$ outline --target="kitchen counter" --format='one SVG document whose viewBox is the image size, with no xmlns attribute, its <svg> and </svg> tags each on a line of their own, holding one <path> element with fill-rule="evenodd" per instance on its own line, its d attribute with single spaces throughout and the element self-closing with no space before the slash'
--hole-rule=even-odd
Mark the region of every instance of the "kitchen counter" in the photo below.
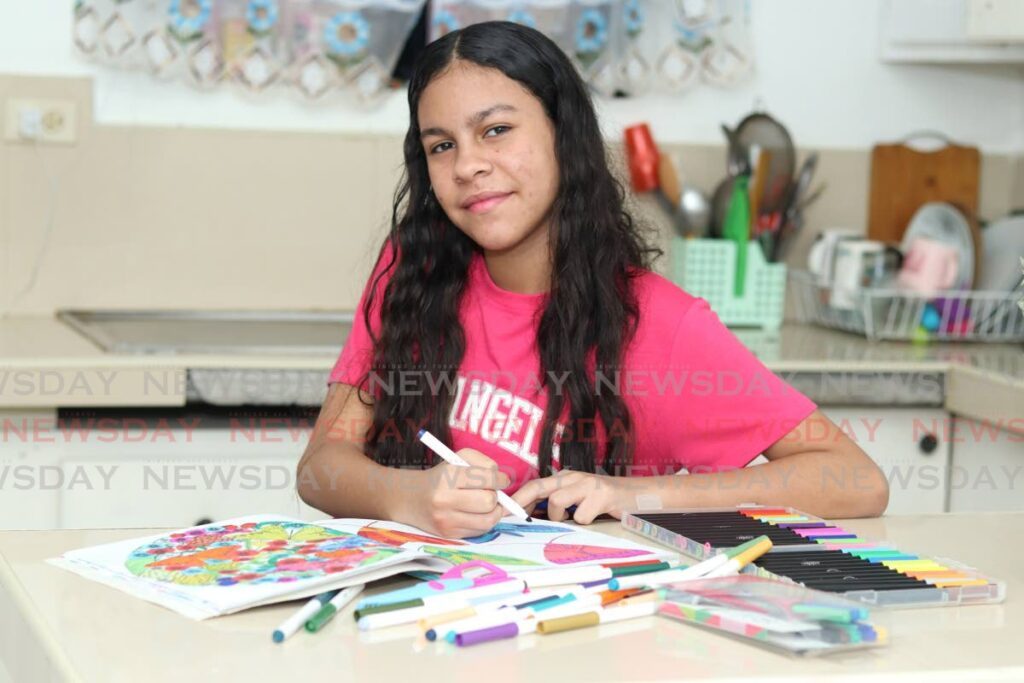
<svg viewBox="0 0 1024 683">
<path fill-rule="evenodd" d="M 192 399 L 225 404 L 248 402 L 319 404 L 325 391 L 325 377 L 335 359 L 335 354 L 217 354 L 143 355 L 107 354 L 60 321 L 49 317 L 13 317 L 0 320 L 0 382 L 0 408 L 17 409 L 68 406 L 181 406 Z M 893 342 L 871 342 L 855 335 L 808 325 L 789 324 L 775 334 L 749 330 L 733 331 L 767 366 L 822 405 L 934 405 L 975 419 L 988 419 L 1022 431 L 1019 406 L 1024 404 L 1024 346 L 1008 344 L 958 343 L 913 344 Z M 266 391 L 271 382 L 277 393 Z"/>
<path fill-rule="evenodd" d="M 421 680 L 477 679 L 483 670 L 488 681 L 558 680 L 644 680 L 649 681 L 725 679 L 736 681 L 909 681 L 1024 680 L 1024 653 L 1018 645 L 1024 626 L 1024 553 L 1004 540 L 1024 536 L 1024 513 L 908 515 L 841 522 L 842 526 L 867 537 L 889 540 L 901 549 L 957 559 L 1007 583 L 1007 600 L 1002 604 L 895 610 L 880 613 L 892 634 L 888 647 L 819 658 L 794 659 L 662 617 L 651 617 L 548 636 L 534 635 L 463 649 L 418 640 L 413 625 L 367 633 L 356 630 L 349 606 L 318 635 L 298 634 L 280 646 L 271 643 L 270 631 L 296 608 L 294 603 L 254 609 L 197 623 L 160 607 L 46 564 L 44 560 L 71 549 L 145 535 L 157 530 L 105 530 L 0 532 L 0 655 L 15 680 L 121 681 L 242 680 L 283 680 L 339 677 L 354 680 L 405 680 L 413 670 Z M 629 535 L 616 521 L 594 524 L 596 530 L 616 535 Z M 399 578 L 374 586 L 373 591 L 396 587 Z"/>
</svg>

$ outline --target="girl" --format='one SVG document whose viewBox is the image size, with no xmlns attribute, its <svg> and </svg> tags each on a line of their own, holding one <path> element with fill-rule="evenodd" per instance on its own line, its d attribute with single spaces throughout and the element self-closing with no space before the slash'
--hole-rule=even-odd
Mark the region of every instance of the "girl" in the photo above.
<svg viewBox="0 0 1024 683">
<path fill-rule="evenodd" d="M 888 502 L 887 482 L 873 462 L 805 397 L 767 370 L 721 323 L 703 299 L 694 298 L 647 269 L 652 252 L 624 208 L 624 192 L 609 170 L 599 125 L 585 86 L 562 51 L 541 33 L 515 24 L 491 21 L 454 31 L 425 48 L 408 87 L 410 123 L 404 143 L 405 175 L 395 196 L 391 229 L 360 303 L 357 321 L 330 377 L 328 394 L 298 470 L 298 490 L 305 502 L 333 516 L 392 519 L 449 537 L 473 536 L 488 530 L 504 515 L 494 492 L 503 488 L 528 510 L 547 498 L 549 518 L 562 521 L 573 504 L 575 522 L 588 523 L 599 515 L 652 507 L 729 506 L 743 502 L 791 505 L 822 516 L 879 516 Z M 415 437 L 424 426 L 460 453 L 473 467 L 436 463 Z M 769 463 L 742 468 L 762 452 Z"/>
</svg>

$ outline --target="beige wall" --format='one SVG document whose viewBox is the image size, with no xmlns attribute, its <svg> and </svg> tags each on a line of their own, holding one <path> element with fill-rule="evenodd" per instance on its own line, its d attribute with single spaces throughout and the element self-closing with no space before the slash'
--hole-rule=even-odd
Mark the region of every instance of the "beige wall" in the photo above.
<svg viewBox="0 0 1024 683">
<path fill-rule="evenodd" d="M 38 146 L 7 142 L 0 146 L 0 309 L 7 314 L 49 313 L 58 308 L 340 309 L 354 307 L 375 248 L 384 234 L 401 159 L 399 136 L 356 137 L 333 134 L 95 126 L 91 120 L 91 84 L 89 79 L 0 77 L 0 97 L 74 97 L 79 103 L 79 141 L 74 147 Z M 827 181 L 829 189 L 807 214 L 807 228 L 790 251 L 790 263 L 802 264 L 814 232 L 825 226 L 865 227 L 870 159 L 868 150 L 822 150 L 816 183 Z M 982 215 L 990 219 L 1024 203 L 1024 159 L 986 155 L 982 169 Z M 671 146 L 687 179 L 710 192 L 725 172 L 724 149 L 718 146 Z M 641 217 L 668 230 L 655 202 L 642 197 L 636 207 Z"/>
<path fill-rule="evenodd" d="M 1013 183 L 1011 187 L 1011 209 L 1024 210 L 1024 155 L 1019 155 L 1016 160 Z"/>
</svg>

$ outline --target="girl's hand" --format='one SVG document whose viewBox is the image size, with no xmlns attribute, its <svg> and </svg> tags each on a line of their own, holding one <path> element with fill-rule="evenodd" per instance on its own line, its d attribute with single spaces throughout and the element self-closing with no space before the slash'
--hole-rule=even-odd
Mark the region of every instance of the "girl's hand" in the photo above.
<svg viewBox="0 0 1024 683">
<path fill-rule="evenodd" d="M 403 513 L 397 517 L 404 522 L 447 538 L 461 538 L 479 535 L 492 529 L 504 516 L 505 511 L 497 502 L 496 491 L 510 485 L 509 477 L 499 470 L 496 463 L 485 455 L 473 449 L 463 448 L 457 453 L 470 464 L 468 468 L 443 462 L 426 471 L 418 473 L 415 489 L 403 493 L 401 505 Z"/>
<path fill-rule="evenodd" d="M 530 513 L 536 503 L 546 498 L 548 502 L 547 515 L 551 521 L 562 521 L 567 518 L 566 509 L 572 505 L 578 506 L 572 518 L 577 523 L 588 524 L 601 514 L 607 514 L 620 519 L 624 510 L 632 507 L 635 499 L 635 489 L 626 478 L 598 475 L 574 471 L 563 470 L 552 476 L 528 481 L 512 497 Z"/>
</svg>

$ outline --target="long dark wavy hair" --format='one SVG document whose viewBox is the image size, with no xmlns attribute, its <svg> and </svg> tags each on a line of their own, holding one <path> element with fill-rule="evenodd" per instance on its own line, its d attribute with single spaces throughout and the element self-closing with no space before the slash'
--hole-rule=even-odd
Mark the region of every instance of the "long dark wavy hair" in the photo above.
<svg viewBox="0 0 1024 683">
<path fill-rule="evenodd" d="M 382 465 L 427 468 L 433 461 L 415 437 L 422 426 L 450 444 L 447 420 L 454 397 L 454 377 L 465 351 L 465 336 L 457 314 L 471 260 L 480 248 L 451 222 L 431 192 L 425 153 L 420 138 L 418 106 L 425 88 L 457 60 L 497 70 L 522 85 L 539 100 L 553 124 L 561 184 L 551 212 L 551 283 L 538 327 L 537 346 L 548 400 L 541 433 L 538 464 L 541 477 L 551 473 L 553 443 L 558 439 L 561 467 L 594 473 L 598 463 L 593 429 L 582 429 L 582 425 L 602 425 L 608 438 L 600 465 L 611 474 L 631 462 L 630 414 L 618 391 L 597 391 L 594 373 L 588 371 L 588 361 L 607 378 L 615 375 L 640 315 L 631 281 L 659 250 L 650 248 L 624 207 L 624 189 L 610 171 L 598 122 L 589 94 L 571 62 L 555 43 L 538 31 L 509 22 L 485 22 L 454 31 L 427 46 L 419 58 L 408 88 L 410 123 L 404 142 L 405 174 L 394 196 L 391 231 L 380 253 L 377 271 L 362 312 L 369 329 L 374 296 L 384 278 L 379 335 L 375 335 L 371 371 L 381 378 L 399 369 L 419 384 L 415 390 L 377 392 L 373 405 L 373 424 L 367 436 L 368 453 Z M 568 372 L 561 392 L 551 390 L 550 374 L 560 378 Z M 560 437 L 558 423 L 568 410 L 567 431 Z M 445 374 L 447 383 L 435 380 Z"/>
</svg>

